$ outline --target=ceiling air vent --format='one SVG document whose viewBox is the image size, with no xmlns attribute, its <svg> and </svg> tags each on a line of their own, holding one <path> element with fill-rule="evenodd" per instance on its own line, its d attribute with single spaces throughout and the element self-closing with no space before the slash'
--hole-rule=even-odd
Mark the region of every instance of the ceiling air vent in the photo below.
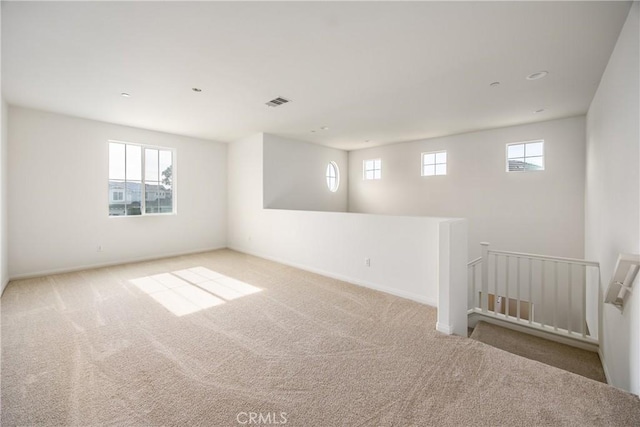
<svg viewBox="0 0 640 427">
<path fill-rule="evenodd" d="M 272 107 L 276 107 L 284 104 L 289 102 L 291 101 L 287 99 L 282 97 L 278 97 L 266 103 L 266 105 Z"/>
</svg>

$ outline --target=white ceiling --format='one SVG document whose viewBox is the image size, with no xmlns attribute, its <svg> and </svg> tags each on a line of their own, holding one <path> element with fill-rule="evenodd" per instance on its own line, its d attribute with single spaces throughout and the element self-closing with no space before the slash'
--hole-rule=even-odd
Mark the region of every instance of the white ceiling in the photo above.
<svg viewBox="0 0 640 427">
<path fill-rule="evenodd" d="M 585 114 L 629 10 L 630 2 L 251 2 L 2 2 L 2 96 L 12 104 L 126 125 L 227 142 L 261 131 L 349 150 L 395 142 L 419 139 Z M 275 109 L 264 103 L 280 95 L 293 101 Z M 542 70 L 550 71 L 548 77 L 534 82 L 524 79 L 528 74 Z M 203 88 L 201 93 L 192 92 L 191 87 Z M 121 92 L 131 93 L 129 98 L 120 97 Z M 488 85 L 500 80 L 498 88 Z"/>
</svg>

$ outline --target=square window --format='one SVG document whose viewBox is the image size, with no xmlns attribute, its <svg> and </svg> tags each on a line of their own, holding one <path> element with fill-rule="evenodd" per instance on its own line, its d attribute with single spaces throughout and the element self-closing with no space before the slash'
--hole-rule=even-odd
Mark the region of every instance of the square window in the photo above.
<svg viewBox="0 0 640 427">
<path fill-rule="evenodd" d="M 544 162 L 544 140 L 534 140 L 536 141 L 521 142 L 517 143 L 507 144 L 507 163 L 506 168 L 507 172 L 541 171 L 545 169 Z"/>
<path fill-rule="evenodd" d="M 372 159 L 370 160 L 365 160 L 363 163 L 363 178 L 366 180 L 381 180 L 381 159 Z"/>
<path fill-rule="evenodd" d="M 432 152 L 422 153 L 422 176 L 447 175 L 447 151 L 439 151 L 437 152 Z"/>
</svg>

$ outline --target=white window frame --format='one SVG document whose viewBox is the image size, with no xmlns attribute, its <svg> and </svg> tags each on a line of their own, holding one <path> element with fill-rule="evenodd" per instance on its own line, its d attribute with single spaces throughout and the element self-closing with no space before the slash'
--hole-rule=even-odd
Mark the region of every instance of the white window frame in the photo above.
<svg viewBox="0 0 640 427">
<path fill-rule="evenodd" d="M 371 159 L 363 160 L 363 180 L 381 180 L 382 162 L 380 158 L 375 159 Z M 367 172 L 373 172 L 373 176 L 371 178 L 367 178 Z M 371 168 L 367 168 L 367 163 L 372 161 L 373 167 Z M 379 166 L 377 169 L 375 166 L 375 162 L 379 162 Z M 376 177 L 376 171 L 379 172 Z"/>
<path fill-rule="evenodd" d="M 107 165 L 109 165 L 109 148 L 111 143 L 124 144 L 126 154 L 126 146 L 128 145 L 141 147 L 141 190 L 140 215 L 109 215 L 109 202 L 107 205 L 107 214 L 109 218 L 135 218 L 149 216 L 166 216 L 177 215 L 177 157 L 175 148 L 169 147 L 146 144 L 117 140 L 107 140 Z M 145 173 L 145 149 L 150 149 L 170 151 L 172 156 L 172 160 L 171 164 L 172 170 L 172 181 L 171 185 L 172 193 L 172 211 L 164 213 L 146 213 L 146 196 Z M 127 200 L 126 191 L 126 180 L 124 180 L 125 186 L 123 190 L 123 202 Z M 109 169 L 107 166 L 107 184 L 110 180 Z M 125 158 L 125 170 L 126 168 L 126 156 Z M 109 196 L 107 199 L 110 202 Z"/>
<path fill-rule="evenodd" d="M 448 172 L 448 155 L 446 150 L 438 150 L 440 151 L 425 152 L 421 153 L 421 176 L 425 177 L 440 176 L 446 176 Z M 434 174 L 425 174 L 425 166 L 434 166 Z M 425 157 L 432 154 L 434 155 L 434 163 L 425 163 Z M 441 154 L 444 153 L 446 157 L 444 162 L 437 162 L 437 154 Z M 445 165 L 445 173 L 437 173 L 437 165 Z"/>
<path fill-rule="evenodd" d="M 544 139 L 535 139 L 537 140 L 532 140 L 509 143 L 506 144 L 505 151 L 505 162 L 506 172 L 540 172 L 546 170 L 545 161 L 545 143 Z M 542 164 L 541 169 L 533 169 L 511 170 L 509 168 L 509 160 L 517 159 L 515 158 L 509 159 L 509 147 L 516 145 L 524 145 L 524 151 L 522 159 L 526 162 L 526 159 L 529 158 L 540 157 L 542 160 Z M 534 156 L 527 156 L 526 148 L 528 144 L 532 144 L 535 143 L 542 143 L 542 154 Z M 518 159 L 521 157 L 517 157 Z"/>
<path fill-rule="evenodd" d="M 326 183 L 328 188 L 330 192 L 334 193 L 338 190 L 340 183 L 340 174 L 338 165 L 334 161 L 330 161 L 327 165 L 326 172 Z M 335 173 L 335 177 L 329 173 L 330 169 L 332 169 Z M 331 180 L 333 180 L 333 185 L 330 184 Z"/>
</svg>

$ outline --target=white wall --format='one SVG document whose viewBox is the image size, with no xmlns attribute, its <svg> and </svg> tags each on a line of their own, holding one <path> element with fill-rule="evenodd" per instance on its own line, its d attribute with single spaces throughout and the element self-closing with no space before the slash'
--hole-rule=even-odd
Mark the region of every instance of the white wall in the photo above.
<svg viewBox="0 0 640 427">
<path fill-rule="evenodd" d="M 9 232 L 9 275 L 13 278 L 51 272 L 217 248 L 226 246 L 226 144 L 116 125 L 10 106 L 9 111 L 9 217 L 11 221 Z M 108 217 L 108 143 L 110 139 L 176 148 L 176 167 L 177 215 L 138 217 Z M 99 244 L 104 252 L 96 251 Z"/>
<path fill-rule="evenodd" d="M 438 296 L 438 270 L 439 228 L 443 218 L 403 217 L 346 213 L 263 209 L 261 203 L 263 192 L 263 143 L 262 134 L 229 144 L 228 154 L 229 212 L 229 247 L 244 252 L 260 256 L 419 301 L 436 305 Z M 365 258 L 371 258 L 371 267 L 365 266 Z M 462 303 L 466 309 L 466 293 Z M 466 271 L 463 265 L 456 268 Z"/>
<path fill-rule="evenodd" d="M 640 4 L 634 2 L 587 115 L 586 219 L 585 230 L 585 242 L 586 256 L 600 262 L 601 270 L 601 293 L 607 288 L 619 253 L 640 253 L 640 133 L 639 128 L 640 106 L 639 24 Z M 608 376 L 613 385 L 640 394 L 640 283 L 636 280 L 633 293 L 622 314 L 611 305 L 605 305 L 603 316 L 603 353 Z"/>
<path fill-rule="evenodd" d="M 347 212 L 348 178 L 348 155 L 345 151 L 309 143 L 285 139 L 274 135 L 264 134 L 264 208 Z M 326 171 L 329 161 L 334 161 L 338 166 L 340 173 L 340 182 L 337 192 L 329 191 L 326 182 Z"/>
<path fill-rule="evenodd" d="M 8 261 L 8 213 L 7 209 L 8 203 L 8 117 L 8 107 L 4 100 L 0 96 L 1 110 L 0 141 L 0 296 L 9 280 Z"/>
<path fill-rule="evenodd" d="M 467 220 L 452 220 L 441 222 L 439 227 L 438 270 L 438 319 L 436 327 L 441 332 L 467 337 L 468 332 L 468 309 L 467 305 L 468 285 L 466 263 L 467 265 L 468 224 Z"/>
<path fill-rule="evenodd" d="M 4 100 L 0 86 L 0 296 L 8 282 L 8 235 L 7 195 L 8 167 L 7 159 L 8 155 L 8 143 L 7 132 L 8 124 L 7 117 L 8 107 Z M 2 4 L 0 4 L 0 47 L 1 45 L 1 16 Z M 1 60 L 2 55 L 0 53 L 0 70 L 2 69 Z"/>
<path fill-rule="evenodd" d="M 583 258 L 584 178 L 584 117 L 573 118 L 491 130 L 352 151 L 349 154 L 349 210 L 354 212 L 455 217 L 463 217 L 469 219 L 469 259 L 480 256 L 480 241 L 488 241 L 494 249 L 508 250 L 578 258 Z M 542 172 L 510 173 L 505 172 L 505 145 L 509 143 L 544 138 L 546 170 Z M 448 150 L 448 174 L 444 176 L 421 177 L 421 152 Z M 382 179 L 365 181 L 362 177 L 362 161 L 374 158 L 382 158 Z"/>
</svg>

